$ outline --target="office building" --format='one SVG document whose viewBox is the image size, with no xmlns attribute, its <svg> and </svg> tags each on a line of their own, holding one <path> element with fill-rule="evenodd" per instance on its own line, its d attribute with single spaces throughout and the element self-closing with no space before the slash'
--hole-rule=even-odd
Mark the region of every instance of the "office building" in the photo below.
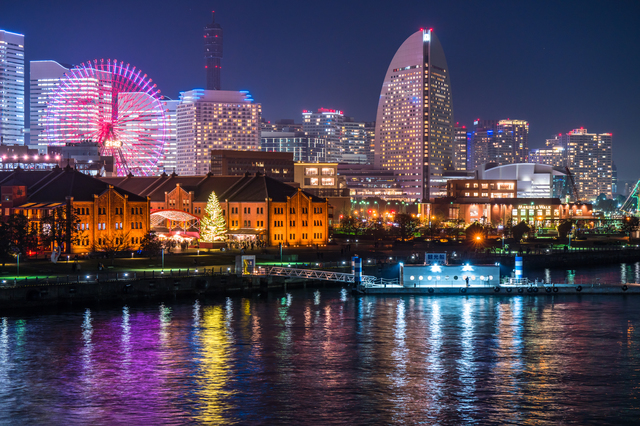
<svg viewBox="0 0 640 426">
<path fill-rule="evenodd" d="M 531 163 L 548 165 L 556 167 L 566 167 L 564 155 L 564 150 L 560 139 L 554 138 L 556 139 L 548 139 L 546 142 L 547 148 L 535 149 L 530 150 L 529 156 L 529 160 Z"/>
<path fill-rule="evenodd" d="M 516 198 L 516 181 L 504 179 L 500 180 L 486 179 L 459 179 L 457 180 L 449 180 L 447 183 L 447 196 L 459 199 L 486 199 L 484 200 L 499 198 Z"/>
<path fill-rule="evenodd" d="M 303 125 L 301 124 L 295 123 L 293 119 L 281 119 L 274 122 L 264 120 L 263 117 L 261 124 L 261 132 L 303 132 Z"/>
<path fill-rule="evenodd" d="M 409 37 L 401 46 L 390 63 L 383 83 L 377 111 L 376 126 L 375 159 L 376 168 L 383 168 L 396 171 L 400 187 L 408 199 L 428 200 L 445 194 L 446 190 L 441 181 L 443 173 L 454 168 L 453 143 L 454 145 L 453 114 L 449 71 L 443 49 L 433 30 L 420 30 Z"/>
<path fill-rule="evenodd" d="M 352 199 L 359 200 L 370 198 L 379 198 L 383 200 L 404 200 L 403 194 L 397 182 L 394 170 L 380 169 L 375 169 L 374 165 L 344 164 L 339 164 L 337 168 L 338 176 L 344 181 Z"/>
<path fill-rule="evenodd" d="M 220 25 L 215 22 L 215 12 L 212 12 L 212 22 L 204 27 L 204 51 L 205 61 L 206 83 L 206 90 L 221 90 L 221 59 L 223 55 L 223 31 Z"/>
<path fill-rule="evenodd" d="M 473 147 L 473 167 L 476 168 L 488 163 L 494 163 L 501 165 L 527 162 L 528 156 L 528 133 L 529 125 L 527 121 L 521 120 L 509 120 L 478 120 L 474 121 L 475 130 L 472 134 L 470 143 Z"/>
<path fill-rule="evenodd" d="M 320 108 L 316 113 L 309 110 L 304 110 L 302 115 L 303 117 L 303 130 L 307 135 L 321 138 L 326 140 L 326 156 L 328 162 L 339 162 L 343 153 L 342 144 L 342 125 L 344 121 L 344 115 L 342 111 L 330 109 Z"/>
<path fill-rule="evenodd" d="M 261 150 L 265 152 L 282 152 L 293 153 L 293 162 L 308 162 L 313 163 L 326 161 L 326 140 L 318 137 L 306 135 L 304 132 L 291 132 L 263 131 L 261 134 Z"/>
<path fill-rule="evenodd" d="M 260 142 L 261 105 L 254 102 L 247 91 L 228 91 L 195 89 L 187 92 L 181 92 L 180 101 L 177 107 L 177 137 L 176 146 L 177 150 L 176 167 L 178 175 L 200 175 L 209 172 L 211 161 L 210 151 L 218 149 L 237 150 L 260 150 Z"/>
<path fill-rule="evenodd" d="M 293 182 L 294 176 L 294 162 L 292 153 L 282 152 L 235 151 L 231 150 L 211 150 L 211 172 L 214 176 L 231 175 L 240 175 L 260 173 L 283 182 Z"/>
<path fill-rule="evenodd" d="M 508 180 L 513 180 L 517 182 L 516 188 L 517 192 L 512 198 L 559 198 L 566 200 L 572 193 L 570 182 L 567 172 L 564 168 L 544 164 L 526 163 L 514 163 L 516 164 L 498 165 L 492 164 L 488 165 L 484 165 L 478 169 L 478 175 L 480 179 Z"/>
<path fill-rule="evenodd" d="M 2 30 L 0 30 L 0 143 L 24 145 L 25 97 L 25 88 L 24 35 Z"/>
<path fill-rule="evenodd" d="M 340 149 L 341 153 L 339 161 L 342 163 L 359 164 L 367 164 L 367 138 L 366 123 L 362 122 L 357 122 L 351 117 L 344 117 L 341 127 L 341 136 Z"/>
<path fill-rule="evenodd" d="M 365 122 L 366 141 L 367 159 L 367 164 L 374 165 L 375 159 L 375 134 L 376 122 Z"/>
<path fill-rule="evenodd" d="M 164 110 L 165 118 L 165 140 L 161 157 L 158 161 L 157 168 L 160 173 L 164 172 L 169 173 L 176 171 L 177 163 L 177 109 L 179 102 L 178 100 L 162 99 L 161 103 Z"/>
<path fill-rule="evenodd" d="M 54 93 L 65 74 L 73 66 L 69 65 L 63 65 L 55 61 L 49 60 L 41 61 L 30 61 L 30 111 L 29 115 L 30 141 L 30 145 L 39 145 L 44 146 L 48 145 L 44 132 L 46 124 L 46 111 L 50 96 Z"/>
<path fill-rule="evenodd" d="M 454 170 L 459 171 L 467 171 L 467 146 L 468 142 L 467 137 L 467 130 L 466 126 L 460 126 L 457 122 L 454 131 L 454 145 L 453 149 L 454 161 Z"/>
</svg>

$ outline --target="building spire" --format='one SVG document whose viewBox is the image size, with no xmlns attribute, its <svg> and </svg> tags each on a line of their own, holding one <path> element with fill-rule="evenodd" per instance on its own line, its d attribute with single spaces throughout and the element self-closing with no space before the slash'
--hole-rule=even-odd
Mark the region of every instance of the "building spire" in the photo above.
<svg viewBox="0 0 640 426">
<path fill-rule="evenodd" d="M 204 27 L 204 50 L 205 62 L 206 84 L 205 88 L 208 90 L 221 90 L 221 59 L 223 55 L 223 31 L 221 25 L 215 22 L 215 11 L 212 11 L 212 22 Z"/>
</svg>

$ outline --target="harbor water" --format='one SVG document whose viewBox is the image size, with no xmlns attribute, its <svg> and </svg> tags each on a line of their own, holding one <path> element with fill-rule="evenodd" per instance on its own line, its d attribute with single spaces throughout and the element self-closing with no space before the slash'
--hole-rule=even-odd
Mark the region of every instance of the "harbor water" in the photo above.
<svg viewBox="0 0 640 426">
<path fill-rule="evenodd" d="M 267 298 L 229 298 L 75 308 L 40 313 L 0 315 L 0 424 L 245 424 L 249 425 L 288 424 L 322 425 L 415 424 L 638 424 L 640 411 L 640 296 L 627 295 L 497 296 L 353 296 L 344 288 L 307 289 L 271 293 Z M 586 272 L 539 271 L 554 280 L 570 274 L 575 279 L 625 280 L 639 282 L 639 264 L 594 269 Z"/>
</svg>

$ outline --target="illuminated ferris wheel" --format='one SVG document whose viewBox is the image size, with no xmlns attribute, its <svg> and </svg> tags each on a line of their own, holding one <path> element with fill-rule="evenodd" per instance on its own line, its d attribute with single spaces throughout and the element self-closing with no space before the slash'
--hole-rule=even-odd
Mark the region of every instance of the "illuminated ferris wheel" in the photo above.
<svg viewBox="0 0 640 426">
<path fill-rule="evenodd" d="M 137 177 L 157 174 L 156 164 L 162 156 L 166 130 L 164 112 L 160 99 L 160 91 L 145 74 L 128 64 L 111 59 L 90 61 L 75 67 L 67 72 L 50 98 L 47 108 L 45 129 L 48 145 L 60 145 L 90 141 L 99 143 L 100 155 L 113 156 L 118 177 L 131 173 Z"/>
</svg>

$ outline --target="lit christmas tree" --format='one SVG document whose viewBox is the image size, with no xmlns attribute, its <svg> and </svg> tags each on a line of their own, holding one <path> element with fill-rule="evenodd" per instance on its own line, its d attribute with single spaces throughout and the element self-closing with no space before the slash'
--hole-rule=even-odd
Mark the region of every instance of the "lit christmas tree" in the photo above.
<svg viewBox="0 0 640 426">
<path fill-rule="evenodd" d="M 205 210 L 205 214 L 200 223 L 200 241 L 205 242 L 224 241 L 226 230 L 226 223 L 218 200 L 214 192 L 212 192 L 209 197 Z"/>
</svg>

